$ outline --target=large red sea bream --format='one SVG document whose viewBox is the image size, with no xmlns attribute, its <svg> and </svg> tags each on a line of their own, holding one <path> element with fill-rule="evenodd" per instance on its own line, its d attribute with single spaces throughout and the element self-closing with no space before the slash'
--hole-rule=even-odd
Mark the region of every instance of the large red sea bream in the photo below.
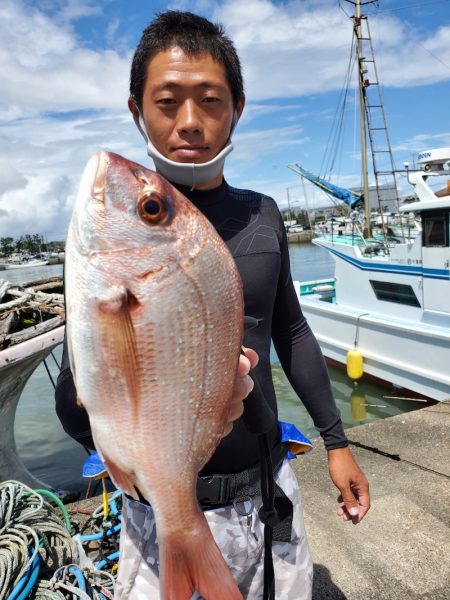
<svg viewBox="0 0 450 600">
<path fill-rule="evenodd" d="M 206 600 L 240 600 L 242 596 L 212 536 L 204 516 L 197 503 L 195 490 L 197 475 L 220 441 L 227 419 L 242 339 L 243 309 L 241 281 L 230 253 L 210 223 L 183 195 L 157 174 L 118 155 L 102 152 L 91 158 L 85 170 L 75 204 L 66 247 L 65 284 L 69 353 L 79 399 L 88 411 L 95 443 L 116 485 L 136 497 L 136 487 L 154 508 L 159 543 L 162 599 L 167 600 L 188 600 L 195 588 Z"/>
</svg>

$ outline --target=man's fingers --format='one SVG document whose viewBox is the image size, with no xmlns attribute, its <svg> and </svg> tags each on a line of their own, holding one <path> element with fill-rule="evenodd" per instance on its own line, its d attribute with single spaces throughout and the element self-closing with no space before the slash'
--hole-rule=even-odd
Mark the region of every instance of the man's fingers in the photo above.
<svg viewBox="0 0 450 600">
<path fill-rule="evenodd" d="M 259 359 L 258 354 L 253 350 L 249 348 L 242 347 L 243 354 L 240 355 L 238 369 L 237 377 L 242 377 L 248 374 L 252 368 L 256 367 L 258 363 Z"/>
<path fill-rule="evenodd" d="M 349 488 L 343 490 L 336 500 L 340 503 L 344 504 L 338 508 L 337 514 L 345 521 L 351 520 L 355 524 L 360 523 L 370 508 L 370 498 L 368 490 L 360 493 L 357 491 L 355 496 L 352 490 Z"/>
<path fill-rule="evenodd" d="M 243 401 L 250 393 L 254 386 L 254 382 L 249 374 L 250 370 L 257 365 L 259 358 L 256 352 L 251 349 L 242 347 L 242 351 L 245 353 L 240 355 L 239 359 L 237 375 L 234 384 L 228 419 L 227 423 L 222 434 L 222 438 L 226 436 L 232 431 L 233 426 L 233 422 L 243 415 L 244 407 Z"/>
<path fill-rule="evenodd" d="M 244 403 L 241 401 L 237 402 L 235 402 L 231 404 L 229 412 L 228 419 L 230 421 L 234 421 L 241 417 L 244 411 Z"/>
<path fill-rule="evenodd" d="M 222 434 L 222 437 L 226 437 L 232 430 L 233 426 L 233 422 L 243 415 L 244 408 L 244 404 L 243 402 L 248 395 L 252 390 L 254 386 L 254 383 L 252 379 L 249 375 L 244 375 L 246 376 L 237 377 L 234 384 L 232 398 L 229 411 L 227 423 Z"/>
<path fill-rule="evenodd" d="M 345 508 L 346 507 L 340 507 L 337 512 L 337 515 L 343 519 L 341 520 L 347 521 L 351 520 L 352 517 L 350 516 Z"/>
<path fill-rule="evenodd" d="M 359 505 L 359 521 L 363 518 L 370 508 L 370 496 L 368 492 L 368 491 L 364 493 L 361 493 L 358 499 Z"/>
<path fill-rule="evenodd" d="M 242 377 L 238 377 L 235 381 L 233 390 L 232 403 L 241 402 L 247 397 L 254 387 L 254 383 L 252 379 L 249 375 Z"/>
<path fill-rule="evenodd" d="M 225 425 L 224 430 L 221 437 L 223 438 L 227 436 L 232 431 L 233 427 L 233 423 L 231 422 L 230 422 Z"/>
<path fill-rule="evenodd" d="M 360 513 L 361 508 L 359 504 L 357 499 L 353 493 L 350 487 L 345 487 L 347 488 L 342 489 L 338 501 L 340 500 L 344 504 L 338 509 L 337 514 L 345 521 L 351 520 L 355 524 L 359 523 L 362 517 Z"/>
</svg>

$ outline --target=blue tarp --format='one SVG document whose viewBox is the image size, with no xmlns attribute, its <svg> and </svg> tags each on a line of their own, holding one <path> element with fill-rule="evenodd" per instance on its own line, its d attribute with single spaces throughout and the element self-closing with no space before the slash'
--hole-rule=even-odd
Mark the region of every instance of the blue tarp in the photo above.
<svg viewBox="0 0 450 600">
<path fill-rule="evenodd" d="M 82 472 L 82 476 L 88 478 L 97 477 L 101 475 L 106 474 L 107 471 L 103 462 L 97 451 L 95 451 L 86 459 L 83 465 Z"/>
<path fill-rule="evenodd" d="M 296 163 L 296 165 L 302 176 L 309 180 L 309 181 L 334 197 L 343 201 L 352 208 L 356 207 L 362 200 L 363 196 L 356 194 L 349 190 L 335 185 L 319 177 L 314 175 Z"/>
</svg>

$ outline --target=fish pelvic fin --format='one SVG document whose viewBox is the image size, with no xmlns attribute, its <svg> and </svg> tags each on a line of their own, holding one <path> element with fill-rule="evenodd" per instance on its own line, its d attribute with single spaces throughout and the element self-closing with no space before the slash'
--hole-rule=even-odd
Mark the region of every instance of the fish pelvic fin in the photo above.
<svg viewBox="0 0 450 600">
<path fill-rule="evenodd" d="M 131 409 L 135 418 L 139 417 L 141 401 L 140 378 L 140 367 L 135 332 L 132 318 L 132 314 L 140 305 L 135 296 L 128 290 L 124 290 L 122 294 L 100 302 L 99 309 L 101 316 L 101 338 L 104 343 L 108 356 L 113 358 L 118 370 L 123 376 L 126 388 L 131 404 Z"/>
<path fill-rule="evenodd" d="M 108 456 L 101 452 L 101 456 L 107 470 L 116 487 L 125 492 L 136 500 L 140 500 L 134 485 L 136 480 L 135 473 L 131 470 L 126 468 L 122 465 L 117 463 L 109 458 Z"/>
<path fill-rule="evenodd" d="M 243 600 L 243 597 L 213 537 L 203 513 L 199 513 L 198 522 L 195 533 L 185 531 L 164 537 L 159 536 L 161 600 L 178 600 L 191 598 L 195 590 L 206 600 Z"/>
</svg>

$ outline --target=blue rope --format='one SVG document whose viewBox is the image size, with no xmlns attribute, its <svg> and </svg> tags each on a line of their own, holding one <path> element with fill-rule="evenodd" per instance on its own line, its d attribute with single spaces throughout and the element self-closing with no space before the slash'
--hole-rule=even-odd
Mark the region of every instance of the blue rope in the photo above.
<svg viewBox="0 0 450 600">
<path fill-rule="evenodd" d="M 85 577 L 80 569 L 74 566 L 71 566 L 68 570 L 68 572 L 75 575 L 77 582 L 78 587 L 84 592 L 87 592 L 86 583 Z"/>
<path fill-rule="evenodd" d="M 40 557 L 37 553 L 30 567 L 25 574 L 18 583 L 13 591 L 10 595 L 7 600 L 26 600 L 37 581 L 40 569 Z M 25 588 L 21 591 L 25 583 L 27 581 Z"/>
<path fill-rule="evenodd" d="M 118 558 L 119 556 L 119 551 L 116 551 L 108 556 L 103 560 L 99 562 L 95 565 L 97 570 L 100 570 L 108 564 L 108 562 L 112 561 Z"/>
<path fill-rule="evenodd" d="M 101 532 L 93 534 L 82 535 L 81 534 L 79 539 L 83 542 L 102 539 L 105 537 L 108 537 L 113 535 L 121 531 L 121 524 L 118 524 L 105 532 Z"/>
</svg>

